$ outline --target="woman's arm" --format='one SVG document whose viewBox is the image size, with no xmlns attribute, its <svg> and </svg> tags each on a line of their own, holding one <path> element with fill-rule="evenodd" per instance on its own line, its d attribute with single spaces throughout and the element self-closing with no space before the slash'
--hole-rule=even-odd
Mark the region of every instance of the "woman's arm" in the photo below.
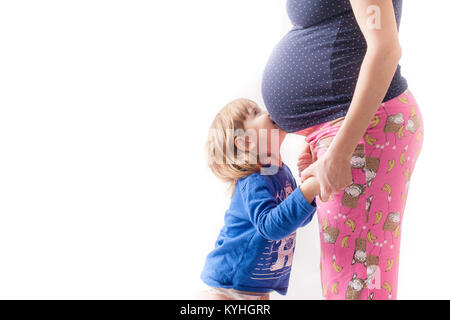
<svg viewBox="0 0 450 320">
<path fill-rule="evenodd" d="M 399 42 L 397 25 L 392 0 L 350 0 L 358 24 L 367 42 L 367 51 L 361 66 L 360 72 L 351 104 L 340 129 L 329 148 L 331 153 L 349 160 L 353 153 L 358 142 L 364 134 L 387 92 L 396 70 L 401 56 L 401 48 Z"/>
<path fill-rule="evenodd" d="M 392 0 L 350 0 L 355 17 L 367 43 L 367 51 L 361 67 L 353 98 L 343 122 L 337 134 L 325 154 L 301 173 L 301 181 L 312 175 L 318 178 L 321 190 L 319 198 L 323 201 L 327 201 L 330 195 L 338 192 L 352 183 L 350 160 L 359 141 L 363 135 L 386 94 L 395 73 L 401 54 L 401 48 L 399 42 L 397 25 Z"/>
</svg>

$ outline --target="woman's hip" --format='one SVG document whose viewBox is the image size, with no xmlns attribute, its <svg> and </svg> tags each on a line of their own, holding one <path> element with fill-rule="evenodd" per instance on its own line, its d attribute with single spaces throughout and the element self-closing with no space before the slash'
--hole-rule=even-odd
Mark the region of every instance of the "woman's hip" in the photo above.
<svg viewBox="0 0 450 320">
<path fill-rule="evenodd" d="M 407 91 L 401 95 L 382 104 L 374 116 L 370 124 L 357 145 L 351 158 L 350 163 L 353 183 L 331 197 L 330 204 L 335 207 L 334 212 L 339 206 L 339 214 L 348 216 L 352 212 L 364 212 L 365 224 L 378 219 L 375 212 L 370 211 L 371 203 L 379 203 L 378 208 L 384 203 L 383 210 L 389 210 L 395 207 L 399 210 L 403 208 L 409 188 L 410 180 L 423 145 L 424 129 L 422 116 L 419 108 L 412 94 Z M 317 159 L 324 154 L 338 132 L 340 121 L 332 121 L 326 123 L 320 128 L 306 137 L 306 141 L 312 144 Z"/>
<path fill-rule="evenodd" d="M 368 127 L 364 133 L 355 149 L 355 152 L 352 158 L 352 167 L 364 169 L 365 161 L 368 160 L 369 170 L 378 161 L 371 159 L 375 156 L 391 157 L 390 167 L 395 165 L 395 155 L 400 156 L 399 163 L 403 166 L 406 161 L 415 161 L 420 153 L 423 142 L 424 134 L 424 123 L 421 111 L 411 91 L 407 90 L 397 97 L 381 104 L 374 115 Z M 306 142 L 312 145 L 317 157 L 324 153 L 332 142 L 345 118 L 344 116 L 330 121 L 302 130 Z M 409 159 L 401 153 L 405 149 L 410 151 L 414 149 L 416 154 L 408 153 Z M 364 159 L 363 155 L 368 157 L 368 159 Z"/>
</svg>

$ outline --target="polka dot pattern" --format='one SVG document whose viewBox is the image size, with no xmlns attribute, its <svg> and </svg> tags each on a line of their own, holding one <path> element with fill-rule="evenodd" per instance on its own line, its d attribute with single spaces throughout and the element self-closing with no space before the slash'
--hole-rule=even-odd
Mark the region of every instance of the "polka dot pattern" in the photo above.
<svg viewBox="0 0 450 320">
<path fill-rule="evenodd" d="M 265 104 L 272 118 L 280 128 L 288 132 L 294 132 L 341 117 L 346 115 L 350 104 L 359 74 L 360 68 L 367 49 L 366 42 L 354 16 L 349 0 L 287 0 L 287 11 L 293 25 L 292 29 L 282 38 L 273 51 L 265 68 L 262 81 L 262 93 Z M 401 74 L 401 69 L 399 65 L 383 102 L 387 101 L 399 95 L 407 89 L 407 81 Z M 400 24 L 402 0 L 393 0 L 394 7 L 398 24 Z"/>
</svg>

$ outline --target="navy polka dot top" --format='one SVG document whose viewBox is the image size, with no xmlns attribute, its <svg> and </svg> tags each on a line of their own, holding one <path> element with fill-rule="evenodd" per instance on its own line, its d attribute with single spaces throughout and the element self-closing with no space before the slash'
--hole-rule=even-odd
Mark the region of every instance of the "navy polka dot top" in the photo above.
<svg viewBox="0 0 450 320">
<path fill-rule="evenodd" d="M 355 89 L 361 65 L 365 55 L 367 47 L 365 39 L 358 25 L 350 4 L 349 0 L 287 0 L 287 11 L 293 27 L 281 40 L 274 49 L 264 71 L 262 83 L 262 93 L 264 102 L 271 117 L 280 128 L 288 132 L 294 132 L 341 117 L 346 115 Z M 383 102 L 396 97 L 407 89 L 407 81 L 401 74 L 399 65 Z M 402 0 L 393 0 L 398 27 L 401 19 Z"/>
</svg>

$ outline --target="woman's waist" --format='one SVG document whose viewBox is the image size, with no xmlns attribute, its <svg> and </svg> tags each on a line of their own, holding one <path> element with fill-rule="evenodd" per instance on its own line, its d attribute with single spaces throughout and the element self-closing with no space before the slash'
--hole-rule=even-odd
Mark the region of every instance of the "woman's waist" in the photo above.
<svg viewBox="0 0 450 320">
<path fill-rule="evenodd" d="M 405 126 L 407 121 L 414 121 L 409 118 L 413 118 L 415 114 L 420 112 L 416 99 L 409 89 L 405 89 L 402 93 L 391 99 L 380 104 L 373 117 L 369 125 L 368 130 L 375 128 L 381 122 L 385 123 L 388 119 L 391 123 Z M 335 136 L 345 120 L 345 116 L 323 123 L 301 130 L 295 133 L 297 134 L 305 136 L 305 141 L 308 143 L 314 144 L 323 139 L 330 136 Z"/>
<path fill-rule="evenodd" d="M 343 116 L 325 123 L 318 124 L 308 128 L 303 129 L 294 133 L 296 134 L 304 136 L 308 138 L 307 142 L 312 139 L 313 135 L 319 133 L 317 132 L 322 132 L 322 134 L 325 134 L 339 128 L 341 123 L 345 118 L 344 116 Z M 325 130 L 320 131 L 322 130 L 321 129 L 327 129 Z"/>
</svg>

